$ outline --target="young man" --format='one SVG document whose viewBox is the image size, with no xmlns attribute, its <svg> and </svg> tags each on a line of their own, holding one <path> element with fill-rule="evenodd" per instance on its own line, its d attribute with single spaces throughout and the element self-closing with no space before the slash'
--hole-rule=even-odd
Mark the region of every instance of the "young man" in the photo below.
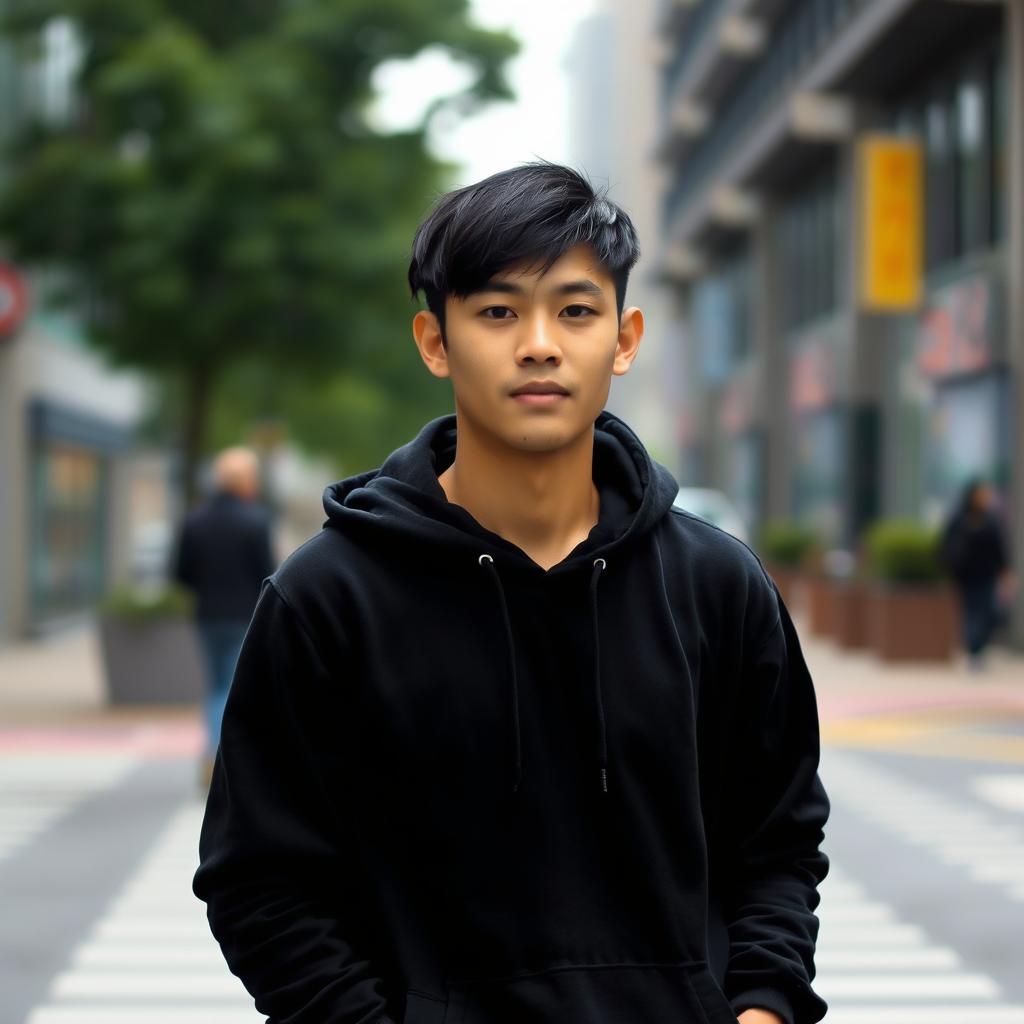
<svg viewBox="0 0 1024 1024">
<path fill-rule="evenodd" d="M 546 164 L 521 166 L 445 196 L 417 232 L 409 278 L 429 306 L 412 321 L 418 351 L 431 374 L 451 380 L 456 414 L 435 419 L 375 469 L 326 488 L 327 522 L 264 584 L 229 697 L 194 884 L 229 964 L 274 1023 L 324 1024 L 815 1024 L 827 1007 L 812 989 L 818 886 L 829 865 L 819 847 L 830 806 L 818 776 L 819 736 L 814 692 L 788 612 L 754 554 L 734 538 L 672 506 L 678 485 L 621 420 L 603 410 L 612 376 L 627 373 L 641 342 L 643 315 L 624 305 L 627 276 L 639 253 L 629 218 L 569 169 Z"/>
</svg>

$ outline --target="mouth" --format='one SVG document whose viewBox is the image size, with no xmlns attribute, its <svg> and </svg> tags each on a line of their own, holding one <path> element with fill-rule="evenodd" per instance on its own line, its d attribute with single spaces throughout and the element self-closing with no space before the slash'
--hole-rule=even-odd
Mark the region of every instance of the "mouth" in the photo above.
<svg viewBox="0 0 1024 1024">
<path fill-rule="evenodd" d="M 513 394 L 513 398 L 520 403 L 533 406 L 547 406 L 554 405 L 568 398 L 568 394 L 559 392 L 539 393 L 528 393 Z"/>
<path fill-rule="evenodd" d="M 555 382 L 541 381 L 531 383 L 520 387 L 511 392 L 511 397 L 524 404 L 545 406 L 555 404 L 568 397 L 569 393 L 565 388 Z"/>
</svg>

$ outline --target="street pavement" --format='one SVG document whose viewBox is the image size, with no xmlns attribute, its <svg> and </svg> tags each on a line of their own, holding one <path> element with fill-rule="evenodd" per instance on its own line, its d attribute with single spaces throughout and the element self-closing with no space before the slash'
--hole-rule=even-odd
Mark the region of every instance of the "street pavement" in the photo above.
<svg viewBox="0 0 1024 1024">
<path fill-rule="evenodd" d="M 818 695 L 823 741 L 821 774 L 833 804 L 825 844 L 832 866 L 823 886 L 814 988 L 830 1003 L 827 1024 L 1024 1024 L 1024 657 L 996 650 L 986 673 L 969 674 L 959 661 L 949 666 L 883 667 L 868 655 L 843 652 L 806 634 L 799 629 Z M 196 709 L 108 709 L 103 704 L 94 636 L 86 629 L 44 643 L 0 651 L 0 1023 L 5 1024 L 253 1024 L 261 1020 L 240 983 L 226 969 L 190 888 L 203 805 L 196 777 L 202 729 Z"/>
</svg>

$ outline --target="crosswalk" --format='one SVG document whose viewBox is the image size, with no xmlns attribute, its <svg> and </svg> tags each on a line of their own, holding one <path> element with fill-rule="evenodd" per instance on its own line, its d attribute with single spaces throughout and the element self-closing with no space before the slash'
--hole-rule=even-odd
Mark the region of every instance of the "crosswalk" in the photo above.
<svg viewBox="0 0 1024 1024">
<path fill-rule="evenodd" d="M 197 799 L 179 804 L 132 873 L 50 982 L 46 994 L 20 1024 L 255 1024 L 263 1020 L 237 978 L 230 974 L 208 928 L 202 904 L 190 893 L 203 807 Z M 876 895 L 877 881 L 828 843 L 831 870 L 822 884 L 814 988 L 830 1005 L 824 1024 L 1024 1024 L 1024 997 L 1008 995 L 997 979 L 965 961 L 961 951 L 931 936 L 925 923 Z M 965 882 L 983 882 L 1011 900 L 1019 898 L 1024 851 L 1021 832 L 1024 816 L 1015 810 L 1022 778 L 1018 775 L 978 776 L 966 786 L 978 799 L 941 792 L 879 766 L 869 756 L 831 749 L 823 760 L 823 773 L 836 816 L 854 814 L 882 836 L 887 832 L 959 873 Z M 133 766 L 131 758 L 93 758 L 60 764 L 50 753 L 44 761 L 0 759 L 0 816 L 15 805 L 10 793 L 20 794 L 26 807 L 38 796 L 40 810 L 23 835 L 34 835 L 88 794 L 118 783 Z"/>
<path fill-rule="evenodd" d="M 820 926 L 815 961 L 818 973 L 813 987 L 831 1006 L 825 1020 L 831 1024 L 1024 1024 L 1024 1002 L 1016 1006 L 1004 1000 L 1000 987 L 986 974 L 967 969 L 956 950 L 932 941 L 922 927 L 902 919 L 889 904 L 871 899 L 865 888 L 833 861 L 829 874 L 820 886 L 821 902 L 818 912 Z"/>
<path fill-rule="evenodd" d="M 948 864 L 964 870 L 972 881 L 1003 887 L 1005 897 L 1024 903 L 1024 819 L 1017 819 L 913 781 L 872 764 L 868 757 L 829 749 L 827 785 L 831 798 L 876 826 Z M 997 783 L 981 780 L 974 787 L 992 804 L 995 796 L 1004 801 L 1018 798 L 1020 781 L 1004 774 Z"/>
<path fill-rule="evenodd" d="M 4 752 L 0 757 L 0 864 L 20 851 L 87 798 L 117 784 L 137 763 L 131 755 L 98 753 L 89 755 L 24 752 Z"/>
<path fill-rule="evenodd" d="M 46 1002 L 31 1013 L 26 1024 L 166 1024 L 193 1021 L 205 1024 L 256 1024 L 266 1019 L 256 1011 L 240 981 L 227 970 L 220 952 L 209 931 L 202 904 L 191 894 L 191 881 L 197 860 L 197 840 L 203 808 L 192 800 L 175 814 L 148 854 L 100 920 L 73 953 L 71 964 L 52 981 Z"/>
</svg>

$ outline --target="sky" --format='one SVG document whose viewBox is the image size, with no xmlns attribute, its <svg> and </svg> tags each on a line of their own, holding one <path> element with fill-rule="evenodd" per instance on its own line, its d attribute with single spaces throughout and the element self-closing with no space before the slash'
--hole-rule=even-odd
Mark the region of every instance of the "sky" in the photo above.
<svg viewBox="0 0 1024 1024">
<path fill-rule="evenodd" d="M 470 0 L 473 21 L 488 28 L 507 29 L 521 41 L 521 53 L 509 64 L 509 75 L 516 101 L 490 105 L 476 115 L 448 125 L 438 125 L 430 140 L 437 155 L 460 165 L 454 185 L 468 184 L 515 163 L 538 158 L 560 161 L 569 161 L 569 99 L 565 60 L 576 26 L 595 9 L 595 0 L 520 0 L 513 6 L 505 0 Z M 465 85 L 466 73 L 439 51 L 428 51 L 413 61 L 392 64 L 380 69 L 375 81 L 380 96 L 374 115 L 382 127 L 405 128 L 417 121 L 432 98 Z"/>
</svg>

